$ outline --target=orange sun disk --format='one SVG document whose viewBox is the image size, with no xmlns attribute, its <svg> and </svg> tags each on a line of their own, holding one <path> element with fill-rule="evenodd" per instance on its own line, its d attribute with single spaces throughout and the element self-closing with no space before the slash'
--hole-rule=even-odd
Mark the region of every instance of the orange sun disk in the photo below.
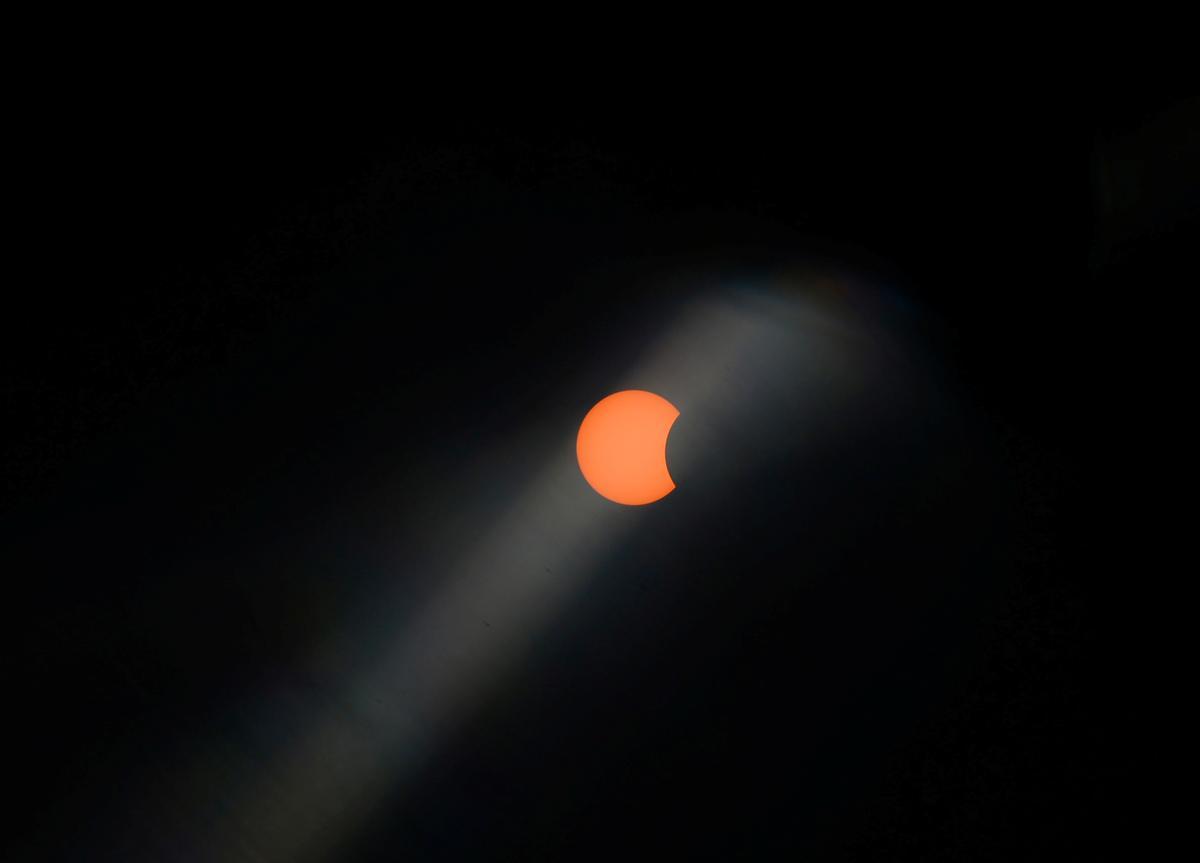
<svg viewBox="0 0 1200 863">
<path fill-rule="evenodd" d="M 640 390 L 628 390 L 612 394 L 598 402 L 586 415 L 579 429 L 576 448 L 579 465 L 584 477 L 596 492 L 607 499 L 626 505 L 643 505 L 662 499 L 676 487 L 665 460 L 667 439 L 679 412 L 669 401 L 653 393 Z"/>
</svg>

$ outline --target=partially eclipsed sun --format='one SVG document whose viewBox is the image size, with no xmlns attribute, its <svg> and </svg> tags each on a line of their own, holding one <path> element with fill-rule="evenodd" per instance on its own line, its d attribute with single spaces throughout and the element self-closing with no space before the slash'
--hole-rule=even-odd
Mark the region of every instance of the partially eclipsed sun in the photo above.
<svg viewBox="0 0 1200 863">
<path fill-rule="evenodd" d="M 579 429 L 576 448 L 578 460 L 583 476 L 596 492 L 608 499 L 624 505 L 645 505 L 663 498 L 675 488 L 666 460 L 667 438 L 679 412 L 669 401 L 653 393 L 640 390 L 628 390 L 612 394 L 598 402 L 586 415 Z"/>
</svg>

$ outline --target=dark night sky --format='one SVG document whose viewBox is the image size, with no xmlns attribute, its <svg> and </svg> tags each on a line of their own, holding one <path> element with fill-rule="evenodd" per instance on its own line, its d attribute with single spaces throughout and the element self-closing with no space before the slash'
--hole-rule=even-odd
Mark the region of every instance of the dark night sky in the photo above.
<svg viewBox="0 0 1200 863">
<path fill-rule="evenodd" d="M 796 111 L 752 103 L 561 116 L 406 114 L 384 125 L 342 110 L 184 101 L 175 106 L 85 100 L 37 136 L 26 215 L 38 264 L 6 298 L 4 360 L 5 732 L 9 744 L 6 842 L 31 859 L 206 860 L 225 847 L 252 861 L 274 853 L 243 811 L 248 779 L 282 738 L 340 706 L 311 664 L 319 644 L 355 629 L 381 590 L 436 589 L 439 567 L 489 528 L 477 513 L 504 510 L 536 460 L 494 465 L 492 442 L 520 435 L 532 417 L 577 417 L 602 395 L 606 355 L 653 336 L 658 312 L 689 301 L 689 278 L 755 279 L 799 260 L 855 273 L 906 308 L 907 336 L 938 385 L 937 422 L 920 399 L 886 410 L 808 463 L 784 446 L 725 487 L 703 478 L 636 516 L 568 613 L 548 620 L 513 673 L 498 678 L 446 734 L 405 793 L 386 787 L 330 854 L 344 860 L 623 859 L 645 851 L 670 859 L 1073 859 L 1141 836 L 1140 811 L 1124 798 L 1139 757 L 1125 739 L 1143 690 L 1137 648 L 1111 630 L 1115 615 L 1134 618 L 1119 575 L 1121 549 L 1096 542 L 1106 523 L 1091 467 L 1127 429 L 1121 416 L 1101 422 L 1112 384 L 1136 377 L 1105 340 L 1117 323 L 1136 331 L 1150 316 L 1134 302 L 1139 284 L 1177 279 L 1196 225 L 1195 103 L 1125 94 L 1071 99 L 1044 91 L 1019 97 L 828 99 Z M 469 466 L 481 479 L 468 500 L 446 500 L 438 481 Z M 1104 484 L 1112 496 L 1132 475 L 1110 461 Z M 323 786 L 319 759 L 292 781 Z M 413 545 L 423 566 L 397 565 Z M 378 644 L 363 635 L 361 663 Z"/>
</svg>

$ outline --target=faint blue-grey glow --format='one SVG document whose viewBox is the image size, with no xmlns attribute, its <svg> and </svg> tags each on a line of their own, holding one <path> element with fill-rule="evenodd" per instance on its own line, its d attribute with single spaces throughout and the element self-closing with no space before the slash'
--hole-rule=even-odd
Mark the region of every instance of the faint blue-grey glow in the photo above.
<svg viewBox="0 0 1200 863">
<path fill-rule="evenodd" d="M 231 755 L 216 745 L 200 751 L 181 778 L 194 793 L 213 798 L 210 831 L 193 844 L 199 860 L 328 860 L 375 813 L 382 801 L 409 792 L 441 745 L 538 643 L 546 623 L 570 605 L 580 589 L 635 523 L 636 514 L 599 498 L 586 487 L 575 461 L 573 443 L 579 418 L 561 414 L 533 418 L 517 435 L 483 443 L 483 455 L 428 490 L 431 506 L 453 511 L 458 500 L 471 512 L 469 532 L 458 522 L 424 538 L 448 550 L 440 554 L 395 552 L 397 572 L 435 559 L 440 567 L 420 580 L 434 588 L 415 598 L 407 586 L 379 596 L 317 653 L 331 658 L 332 676 L 322 683 L 338 694 L 290 710 L 286 696 L 267 694 L 251 710 L 269 743 L 256 761 Z M 778 435 L 803 435 L 814 394 L 859 387 L 872 335 L 852 317 L 786 286 L 773 290 L 711 290 L 682 306 L 643 357 L 613 358 L 614 376 L 602 391 L 578 395 L 584 405 L 612 390 L 640 388 L 663 394 L 682 411 L 676 428 L 688 427 L 689 435 L 671 451 L 672 473 L 681 487 L 700 470 L 720 478 Z M 532 452 L 541 460 L 513 499 L 479 504 L 479 464 L 527 463 Z M 363 656 L 363 644 L 374 645 L 367 661 L 336 659 Z M 275 721 L 287 730 L 270 741 Z"/>
</svg>

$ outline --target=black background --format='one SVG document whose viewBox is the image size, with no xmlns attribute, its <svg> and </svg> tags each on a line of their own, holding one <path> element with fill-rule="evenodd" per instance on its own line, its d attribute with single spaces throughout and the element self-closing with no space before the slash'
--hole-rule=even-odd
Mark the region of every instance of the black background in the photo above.
<svg viewBox="0 0 1200 863">
<path fill-rule="evenodd" d="M 409 799 L 384 808 L 342 851 L 346 859 L 619 859 L 647 851 L 681 859 L 773 859 L 805 851 L 820 859 L 1074 859 L 1144 837 L 1143 819 L 1129 792 L 1139 759 L 1129 731 L 1145 700 L 1127 571 L 1107 506 L 1131 478 L 1112 450 L 1145 391 L 1110 339 L 1149 321 L 1139 290 L 1179 279 L 1195 217 L 1142 189 L 1145 213 L 1123 223 L 1109 212 L 1096 174 L 1111 141 L 1139 160 L 1138 132 L 1166 111 L 1184 112 L 1164 134 L 1180 161 L 1195 112 L 1177 99 L 1135 93 L 1018 93 L 808 100 L 801 110 L 749 103 L 517 115 L 499 111 L 388 112 L 317 108 L 270 99 L 84 100 L 31 134 L 38 157 L 22 164 L 31 267 L 12 279 L 5 310 L 5 674 L 9 841 L 32 859 L 190 859 L 147 801 L 190 741 L 221 735 L 222 707 L 270 681 L 355 604 L 392 518 L 420 518 L 421 500 L 385 501 L 380 472 L 402 477 L 435 451 L 449 463 L 484 438 L 513 430 L 546 390 L 567 382 L 582 331 L 618 330 L 635 286 L 594 278 L 595 272 L 760 266 L 783 255 L 826 255 L 897 286 L 931 321 L 924 337 L 977 438 L 959 442 L 961 472 L 941 478 L 925 500 L 858 496 L 862 478 L 817 514 L 782 490 L 739 502 L 711 529 L 666 549 L 642 538 L 609 562 L 612 584 L 629 586 L 623 560 L 660 565 L 629 639 L 652 653 L 612 647 L 586 627 L 481 708 Z M 844 577 L 797 590 L 814 534 Z M 162 803 L 178 824 L 201 819 L 185 799 Z M 616 588 L 595 595 L 597 620 L 625 600 Z M 717 591 L 731 572 L 750 573 L 753 588 Z M 971 590 L 945 591 L 964 570 L 975 577 Z M 903 474 L 903 447 L 879 462 Z M 896 579 L 925 589 L 888 591 Z"/>
</svg>

